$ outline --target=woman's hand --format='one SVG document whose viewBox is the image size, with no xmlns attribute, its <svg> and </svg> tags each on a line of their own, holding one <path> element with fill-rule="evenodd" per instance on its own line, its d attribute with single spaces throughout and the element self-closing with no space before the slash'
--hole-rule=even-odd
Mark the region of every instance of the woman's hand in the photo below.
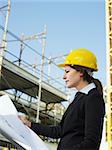
<svg viewBox="0 0 112 150">
<path fill-rule="evenodd" d="M 18 115 L 18 117 L 24 124 L 30 128 L 31 128 L 31 123 L 27 118 L 26 116 Z"/>
</svg>

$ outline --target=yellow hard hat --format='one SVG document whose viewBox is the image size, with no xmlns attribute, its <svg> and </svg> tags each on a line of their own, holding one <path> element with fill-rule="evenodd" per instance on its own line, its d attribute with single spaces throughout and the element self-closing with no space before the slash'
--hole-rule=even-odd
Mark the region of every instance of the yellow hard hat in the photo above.
<svg viewBox="0 0 112 150">
<path fill-rule="evenodd" d="M 76 65 L 86 67 L 91 69 L 95 71 L 99 70 L 98 69 L 97 66 L 97 62 L 96 57 L 92 52 L 84 48 L 81 48 L 77 49 L 76 50 L 74 49 L 68 54 L 63 64 L 60 64 L 57 66 L 62 67 L 63 67 L 67 65 Z"/>
</svg>

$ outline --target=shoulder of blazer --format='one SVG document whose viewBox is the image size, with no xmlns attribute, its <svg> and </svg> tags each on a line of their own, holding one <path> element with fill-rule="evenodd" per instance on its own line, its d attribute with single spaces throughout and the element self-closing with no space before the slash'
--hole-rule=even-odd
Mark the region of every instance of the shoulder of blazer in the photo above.
<svg viewBox="0 0 112 150">
<path fill-rule="evenodd" d="M 94 88 L 90 90 L 87 95 L 89 96 L 90 94 L 90 96 L 94 95 L 102 97 L 98 90 L 95 88 Z"/>
<path fill-rule="evenodd" d="M 94 101 L 95 104 L 95 102 L 98 103 L 104 106 L 105 104 L 103 97 L 96 88 L 92 89 L 88 92 L 88 94 L 87 93 L 85 98 L 85 103 L 88 103 L 88 102 L 92 104 L 93 102 L 92 101 Z M 92 102 L 92 103 L 91 103 Z"/>
<path fill-rule="evenodd" d="M 101 104 L 105 107 L 105 103 L 103 97 L 96 88 L 92 89 L 91 89 L 87 95 L 87 101 L 92 101 L 92 100 L 96 101 Z"/>
<path fill-rule="evenodd" d="M 91 103 L 92 106 L 93 102 L 95 103 L 93 104 L 97 104 L 98 107 L 99 105 L 102 111 L 103 117 L 105 114 L 105 103 L 103 97 L 96 88 L 92 89 L 91 89 L 87 95 L 86 102 L 86 104 L 90 103 L 89 104 Z"/>
<path fill-rule="evenodd" d="M 97 100 L 95 98 L 99 99 L 101 102 L 102 103 L 103 102 L 104 104 L 104 100 L 103 97 L 96 88 L 92 89 L 88 92 L 86 99 L 87 98 L 86 100 L 88 101 L 89 100 Z"/>
</svg>

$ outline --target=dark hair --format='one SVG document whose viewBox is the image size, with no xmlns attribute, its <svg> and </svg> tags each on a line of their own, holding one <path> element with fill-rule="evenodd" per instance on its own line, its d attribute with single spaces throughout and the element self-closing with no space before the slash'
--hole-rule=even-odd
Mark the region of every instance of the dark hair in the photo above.
<svg viewBox="0 0 112 150">
<path fill-rule="evenodd" d="M 97 79 L 96 79 L 90 75 L 89 75 L 88 71 L 91 72 L 95 71 L 88 68 L 80 66 L 75 65 L 71 66 L 73 65 L 69 66 L 71 67 L 77 71 L 81 72 L 82 74 L 83 72 L 83 80 L 89 82 L 87 83 L 92 83 L 93 82 L 96 86 L 97 89 L 101 95 L 102 97 L 103 95 L 103 90 L 102 83 Z"/>
<path fill-rule="evenodd" d="M 92 80 L 94 84 L 95 84 L 97 89 L 101 95 L 102 97 L 103 95 L 103 87 L 101 82 L 99 82 L 101 81 L 97 79 L 92 77 L 93 79 Z"/>
</svg>

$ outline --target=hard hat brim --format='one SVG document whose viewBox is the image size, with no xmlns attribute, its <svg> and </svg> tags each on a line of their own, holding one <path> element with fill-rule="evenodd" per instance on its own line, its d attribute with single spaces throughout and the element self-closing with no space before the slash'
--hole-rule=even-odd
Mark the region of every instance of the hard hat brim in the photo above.
<svg viewBox="0 0 112 150">
<path fill-rule="evenodd" d="M 66 66 L 71 64 L 58 64 L 57 66 L 61 68 Z"/>
<path fill-rule="evenodd" d="M 73 65 L 71 64 L 58 64 L 57 66 L 61 68 L 64 68 L 62 67 Z M 93 70 L 94 71 L 98 71 L 98 68 L 95 69 L 93 68 L 86 67 L 82 65 L 78 65 L 78 66 L 88 68 Z M 77 64 L 76 65 L 77 67 Z"/>
</svg>

